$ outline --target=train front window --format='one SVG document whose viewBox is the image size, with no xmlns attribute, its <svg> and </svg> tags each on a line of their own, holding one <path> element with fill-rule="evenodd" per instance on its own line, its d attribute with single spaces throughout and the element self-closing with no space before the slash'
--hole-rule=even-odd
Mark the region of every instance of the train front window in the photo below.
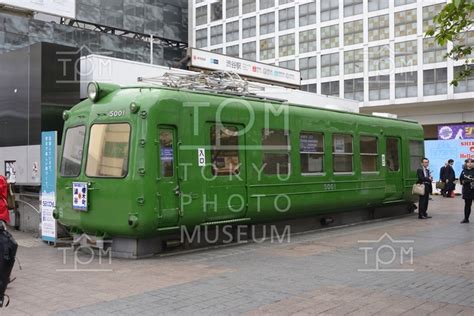
<svg viewBox="0 0 474 316">
<path fill-rule="evenodd" d="M 126 177 L 128 170 L 128 165 L 130 134 L 130 125 L 126 123 L 114 124 L 97 124 L 93 125 L 90 132 L 90 136 L 87 161 L 86 170 L 87 177 L 113 177 L 117 178 Z"/>
<path fill-rule="evenodd" d="M 66 177 L 75 177 L 79 175 L 81 170 L 82 162 L 82 157 L 85 135 L 85 126 L 78 126 L 69 128 L 66 132 L 63 148 L 63 153 L 61 163 L 60 172 L 61 176 Z"/>
</svg>

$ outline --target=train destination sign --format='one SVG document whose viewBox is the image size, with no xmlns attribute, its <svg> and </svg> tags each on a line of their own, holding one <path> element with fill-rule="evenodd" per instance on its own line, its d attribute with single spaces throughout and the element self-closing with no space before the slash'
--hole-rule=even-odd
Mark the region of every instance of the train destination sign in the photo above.
<svg viewBox="0 0 474 316">
<path fill-rule="evenodd" d="M 293 70 L 262 63 L 224 55 L 214 53 L 202 50 L 191 48 L 189 53 L 190 57 L 190 67 L 202 68 L 210 70 L 229 71 L 234 72 L 242 76 L 255 78 L 267 81 L 277 82 L 293 86 L 299 86 L 301 82 L 300 73 L 301 72 Z"/>
</svg>

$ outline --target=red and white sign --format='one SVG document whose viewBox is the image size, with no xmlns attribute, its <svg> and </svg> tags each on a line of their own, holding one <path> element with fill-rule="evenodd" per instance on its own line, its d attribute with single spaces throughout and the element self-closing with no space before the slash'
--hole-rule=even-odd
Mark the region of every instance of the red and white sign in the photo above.
<svg viewBox="0 0 474 316">
<path fill-rule="evenodd" d="M 301 82 L 300 73 L 301 72 L 293 70 L 262 63 L 224 55 L 201 50 L 194 48 L 190 48 L 190 57 L 192 67 L 223 71 L 231 71 L 243 76 L 256 78 L 269 81 L 282 83 L 289 85 L 299 86 Z"/>
</svg>

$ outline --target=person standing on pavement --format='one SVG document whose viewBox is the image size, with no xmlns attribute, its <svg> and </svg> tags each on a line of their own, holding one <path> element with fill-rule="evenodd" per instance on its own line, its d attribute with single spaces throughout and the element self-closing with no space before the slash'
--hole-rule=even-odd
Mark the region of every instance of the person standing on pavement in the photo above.
<svg viewBox="0 0 474 316">
<path fill-rule="evenodd" d="M 448 164 L 445 169 L 444 180 L 445 178 L 445 191 L 446 197 L 454 197 L 453 193 L 455 189 L 455 172 L 453 167 L 454 161 L 453 159 L 448 159 Z"/>
<path fill-rule="evenodd" d="M 464 220 L 460 223 L 469 223 L 469 219 L 471 212 L 472 203 L 474 198 L 474 168 L 472 159 L 466 159 L 465 163 L 464 168 L 460 176 L 460 181 L 462 185 L 462 195 L 465 202 L 464 213 Z"/>
<path fill-rule="evenodd" d="M 422 159 L 421 167 L 417 171 L 417 179 L 418 177 L 417 184 L 424 184 L 425 188 L 425 194 L 419 196 L 419 207 L 418 205 L 419 210 L 418 214 L 419 214 L 418 218 L 423 219 L 432 218 L 427 213 L 429 197 L 432 192 L 432 183 L 433 179 L 428 168 L 429 164 L 429 160 L 426 158 Z"/>
<path fill-rule="evenodd" d="M 0 225 L 1 225 L 5 227 L 7 226 L 5 224 L 10 222 L 8 206 L 7 198 L 8 194 L 8 185 L 7 180 L 4 176 L 0 175 Z"/>
<path fill-rule="evenodd" d="M 440 168 L 439 178 L 442 183 L 446 183 L 445 173 L 446 171 L 446 167 L 448 166 L 448 162 L 446 161 L 444 165 Z M 441 188 L 441 193 L 443 197 L 446 197 L 446 184 L 445 186 L 442 190 Z"/>
</svg>

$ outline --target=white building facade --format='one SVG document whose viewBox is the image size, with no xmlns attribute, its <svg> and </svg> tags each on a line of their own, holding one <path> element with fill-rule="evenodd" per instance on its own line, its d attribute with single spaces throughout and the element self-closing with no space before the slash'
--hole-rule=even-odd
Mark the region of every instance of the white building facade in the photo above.
<svg viewBox="0 0 474 316">
<path fill-rule="evenodd" d="M 302 78 L 302 90 L 359 101 L 362 113 L 387 112 L 396 114 L 400 117 L 416 120 L 424 125 L 427 138 L 435 138 L 437 124 L 474 122 L 474 76 L 461 82 L 457 88 L 449 84 L 464 61 L 445 60 L 444 56 L 452 46 L 440 47 L 432 39 L 424 36 L 434 17 L 443 7 L 446 0 L 287 0 L 190 0 L 189 11 L 189 45 L 214 52 L 277 65 L 282 67 L 300 70 Z M 463 34 L 463 40 L 474 46 L 474 31 Z"/>
</svg>

